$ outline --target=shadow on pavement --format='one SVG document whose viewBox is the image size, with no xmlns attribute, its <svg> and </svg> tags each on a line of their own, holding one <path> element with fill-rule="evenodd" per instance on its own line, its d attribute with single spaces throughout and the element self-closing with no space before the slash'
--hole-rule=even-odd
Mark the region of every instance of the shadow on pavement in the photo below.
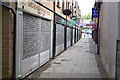
<svg viewBox="0 0 120 80">
<path fill-rule="evenodd" d="M 101 73 L 101 77 L 104 78 L 108 78 L 104 70 L 101 62 L 100 59 L 99 55 L 97 53 L 97 46 L 91 37 L 90 39 L 89 37 L 89 49 L 91 54 L 94 54 L 96 59 L 98 68 L 100 73 Z"/>
</svg>

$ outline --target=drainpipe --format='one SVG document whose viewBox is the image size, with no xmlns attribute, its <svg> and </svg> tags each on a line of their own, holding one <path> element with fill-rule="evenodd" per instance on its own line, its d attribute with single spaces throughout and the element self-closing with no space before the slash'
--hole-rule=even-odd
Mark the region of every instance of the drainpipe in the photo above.
<svg viewBox="0 0 120 80">
<path fill-rule="evenodd" d="M 0 3 L 0 5 L 1 5 L 6 8 L 10 10 L 11 10 L 11 11 L 13 14 L 14 20 L 13 33 L 13 67 L 12 78 L 16 78 L 16 72 L 15 74 L 16 70 L 16 53 L 15 55 L 16 51 L 16 14 L 12 7 L 8 6 L 4 4 Z"/>
<path fill-rule="evenodd" d="M 73 44 L 73 27 L 72 25 L 71 32 L 71 47 Z M 72 18 L 73 16 L 73 0 L 72 1 Z"/>
<path fill-rule="evenodd" d="M 66 34 L 67 30 L 67 15 L 66 18 L 66 24 L 64 28 L 64 49 L 67 50 L 67 32 Z"/>
<path fill-rule="evenodd" d="M 56 50 L 56 26 L 55 13 L 55 0 L 54 0 L 53 4 L 54 16 L 54 22 L 53 23 L 54 27 L 53 30 L 54 28 L 53 33 L 53 60 L 55 58 Z"/>
<path fill-rule="evenodd" d="M 67 50 L 67 32 L 66 34 L 67 30 L 67 14 L 66 16 L 66 24 L 64 30 L 64 37 L 65 35 L 64 42 L 64 49 Z M 68 8 L 67 5 L 68 1 L 66 0 L 66 10 Z"/>
<path fill-rule="evenodd" d="M 98 19 L 97 28 L 97 41 L 98 45 L 97 43 L 97 50 L 99 56 L 99 49 L 100 51 L 99 46 L 99 21 L 100 13 L 99 11 L 98 15 Z M 100 11 L 100 8 L 99 10 Z"/>
</svg>

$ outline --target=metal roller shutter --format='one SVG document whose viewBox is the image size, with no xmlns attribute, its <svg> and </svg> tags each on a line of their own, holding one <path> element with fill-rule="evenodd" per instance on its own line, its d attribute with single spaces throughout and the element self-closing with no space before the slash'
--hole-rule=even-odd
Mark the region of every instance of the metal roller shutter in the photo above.
<svg viewBox="0 0 120 80">
<path fill-rule="evenodd" d="M 77 36 L 78 38 L 77 33 L 77 28 L 76 31 L 76 43 L 77 41 Z"/>
<path fill-rule="evenodd" d="M 38 39 L 42 41 L 41 42 L 42 47 L 41 45 L 40 59 L 40 66 L 41 66 L 47 62 L 48 60 L 49 62 L 50 48 L 50 37 L 51 31 L 50 33 L 51 29 L 51 22 L 43 19 L 41 19 L 41 27 L 40 36 L 42 37 L 38 37 L 40 38 Z M 39 41 L 39 42 L 40 42 L 40 41 Z"/>
<path fill-rule="evenodd" d="M 118 40 L 117 43 L 117 52 L 116 59 L 117 57 L 116 62 L 116 76 L 117 80 L 119 80 L 120 78 L 120 40 Z"/>
<path fill-rule="evenodd" d="M 75 29 L 73 29 L 73 45 L 75 42 Z"/>
<path fill-rule="evenodd" d="M 67 27 L 67 47 L 70 47 L 71 41 L 71 28 Z"/>
<path fill-rule="evenodd" d="M 48 60 L 49 62 L 50 46 L 50 34 L 51 28 L 50 30 L 51 25 L 50 21 L 45 20 L 41 18 L 37 17 L 34 16 L 26 13 L 23 13 L 23 21 L 22 30 L 23 42 L 23 46 L 22 61 L 22 75 L 25 75 L 39 67 L 46 63 Z"/>
<path fill-rule="evenodd" d="M 63 51 L 64 51 L 64 26 L 59 24 L 56 24 L 56 55 L 57 55 Z"/>
</svg>

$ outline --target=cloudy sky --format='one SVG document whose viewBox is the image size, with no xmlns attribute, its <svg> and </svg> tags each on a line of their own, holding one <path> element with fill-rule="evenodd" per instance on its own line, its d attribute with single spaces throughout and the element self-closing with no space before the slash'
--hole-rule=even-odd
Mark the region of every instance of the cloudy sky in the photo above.
<svg viewBox="0 0 120 80">
<path fill-rule="evenodd" d="M 94 7 L 95 0 L 77 0 L 81 10 L 81 15 L 92 13 L 92 7 Z"/>
</svg>

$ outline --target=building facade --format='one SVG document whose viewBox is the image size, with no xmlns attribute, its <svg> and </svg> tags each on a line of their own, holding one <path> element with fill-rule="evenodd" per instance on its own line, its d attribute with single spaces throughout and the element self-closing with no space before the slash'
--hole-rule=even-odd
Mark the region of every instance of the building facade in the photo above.
<svg viewBox="0 0 120 80">
<path fill-rule="evenodd" d="M 52 56 L 56 56 L 71 46 L 71 40 L 74 40 L 74 38 L 77 40 L 72 43 L 73 44 L 79 40 L 81 35 L 80 32 L 80 26 L 72 27 L 68 25 L 67 24 L 71 17 L 63 15 L 63 10 L 70 7 L 75 5 L 74 2 L 71 6 L 71 2 L 65 1 L 60 0 L 60 2 L 55 2 L 48 1 L 46 0 L 45 2 L 41 1 L 37 2 L 30 0 L 27 2 L 2 2 L 1 7 L 3 8 L 0 8 L 2 13 L 0 16 L 1 21 L 2 25 L 0 27 L 2 30 L 0 32 L 2 36 L 0 36 L 2 40 L 2 49 L 0 53 L 2 58 L 2 64 L 0 61 L 0 77 L 5 78 L 22 78 L 26 76 L 35 70 L 39 68 L 48 62 L 54 57 Z M 77 15 L 80 12 L 79 9 Z M 73 29 L 75 31 L 72 33 Z M 74 10 L 74 7 L 71 9 Z M 75 37 L 71 37 L 73 36 L 77 36 Z"/>
<path fill-rule="evenodd" d="M 102 4 L 100 3 L 101 5 L 99 6 L 99 1 L 97 5 L 96 4 L 97 9 L 101 10 L 100 11 L 99 16 L 99 26 L 97 26 L 99 30 L 98 31 L 98 37 L 99 51 L 99 55 L 105 71 L 107 73 L 108 77 L 113 78 L 119 78 L 115 76 L 120 75 L 115 73 L 119 73 L 119 69 L 116 68 L 119 67 L 120 67 L 120 66 L 116 66 L 116 64 L 118 64 L 119 62 L 118 60 L 118 63 L 117 62 L 118 59 L 119 61 L 119 57 L 117 60 L 117 56 L 118 57 L 116 54 L 118 50 L 117 46 L 118 46 L 117 40 L 119 40 L 119 16 L 118 18 L 119 14 L 119 3 L 117 2 L 102 2 Z M 97 7 L 98 5 L 99 7 Z"/>
</svg>

